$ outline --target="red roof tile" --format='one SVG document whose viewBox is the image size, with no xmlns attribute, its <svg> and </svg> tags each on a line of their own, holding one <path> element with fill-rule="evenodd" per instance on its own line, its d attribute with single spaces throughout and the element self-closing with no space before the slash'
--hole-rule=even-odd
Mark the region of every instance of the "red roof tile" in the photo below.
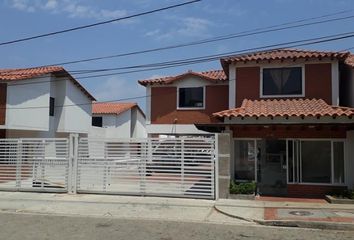
<svg viewBox="0 0 354 240">
<path fill-rule="evenodd" d="M 138 106 L 137 103 L 99 103 L 97 102 L 92 104 L 92 113 L 95 114 L 114 114 L 118 115 L 136 106 Z"/>
<path fill-rule="evenodd" d="M 242 103 L 241 107 L 233 109 L 223 111 L 212 114 L 217 117 L 279 117 L 320 117 L 329 116 L 333 117 L 338 116 L 345 116 L 350 117 L 354 116 L 354 108 L 350 108 L 333 106 L 327 104 L 324 100 L 320 99 L 289 99 L 283 100 L 283 99 L 253 100 L 249 100 L 245 99 Z"/>
<path fill-rule="evenodd" d="M 187 76 L 191 76 L 189 75 L 200 77 L 209 81 L 216 82 L 222 81 L 226 81 L 228 79 L 227 78 L 223 70 L 211 70 L 209 71 L 197 72 L 189 71 L 185 73 L 179 75 L 173 76 L 164 77 L 152 79 L 142 80 L 138 80 L 139 84 L 144 85 L 142 86 L 157 84 L 170 84 L 174 82 L 175 81 L 182 79 Z"/>
<path fill-rule="evenodd" d="M 283 60 L 290 59 L 294 60 L 295 59 L 321 59 L 325 58 L 338 59 L 344 59 L 351 53 L 347 52 L 341 52 L 319 51 L 308 50 L 290 49 L 276 49 L 274 50 L 262 51 L 246 54 L 242 54 L 231 56 L 225 57 L 221 59 L 221 63 L 224 65 L 225 63 L 229 64 L 239 62 L 260 61 Z"/>
<path fill-rule="evenodd" d="M 63 67 L 57 66 L 48 66 L 44 67 L 27 68 L 19 69 L 0 69 L 0 81 L 17 81 L 24 80 L 37 77 L 48 74 L 53 74 L 57 76 L 57 77 L 61 77 L 65 76 L 69 78 L 82 92 L 92 100 L 96 100 L 79 82 L 66 71 Z"/>
<path fill-rule="evenodd" d="M 353 68 L 354 68 L 354 54 L 352 54 L 348 56 L 344 62 L 346 62 L 344 63 L 348 65 Z"/>
</svg>

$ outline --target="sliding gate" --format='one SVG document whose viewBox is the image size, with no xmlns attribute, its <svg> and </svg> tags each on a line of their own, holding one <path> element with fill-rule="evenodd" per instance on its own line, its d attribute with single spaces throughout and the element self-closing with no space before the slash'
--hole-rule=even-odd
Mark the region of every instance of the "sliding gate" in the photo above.
<svg viewBox="0 0 354 240">
<path fill-rule="evenodd" d="M 170 196 L 214 199 L 215 195 L 215 138 L 159 138 L 137 139 L 96 139 L 80 138 L 78 144 L 77 169 L 77 180 L 76 185 L 78 193 L 95 193 L 116 194 L 139 195 Z"/>
<path fill-rule="evenodd" d="M 54 138 L 50 139 L 40 138 L 33 139 L 25 138 L 19 139 L 0 139 L 0 190 L 17 191 L 31 191 L 54 192 L 68 192 L 69 158 L 69 143 L 68 139 L 62 138 Z"/>
</svg>

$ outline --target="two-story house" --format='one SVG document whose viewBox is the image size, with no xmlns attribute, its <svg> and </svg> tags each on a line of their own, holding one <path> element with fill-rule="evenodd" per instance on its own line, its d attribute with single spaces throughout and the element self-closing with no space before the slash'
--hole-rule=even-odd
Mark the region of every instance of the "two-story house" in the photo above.
<svg viewBox="0 0 354 240">
<path fill-rule="evenodd" d="M 146 94 L 148 97 L 146 103 L 146 128 L 148 136 L 171 135 L 198 135 L 211 134 L 206 131 L 198 130 L 194 124 L 197 123 L 202 123 L 206 124 L 221 121 L 211 116 L 214 113 L 228 108 L 228 97 L 229 91 L 227 78 L 223 70 L 215 70 L 217 71 L 196 72 L 190 71 L 176 76 L 162 77 L 157 79 L 141 80 L 138 82 L 146 88 Z"/>
<path fill-rule="evenodd" d="M 140 108 L 137 103 L 125 103 L 111 102 L 97 103 L 97 102 L 92 104 L 92 128 L 89 134 L 89 137 L 112 138 L 142 138 L 146 137 L 145 122 L 145 116 L 143 112 Z"/>
<path fill-rule="evenodd" d="M 231 150 L 230 175 L 234 181 L 257 181 L 257 192 L 262 195 L 295 196 L 321 196 L 334 190 L 354 187 L 354 104 L 353 100 L 354 92 L 353 56 L 347 52 L 326 52 L 286 49 L 280 49 L 226 57 L 220 60 L 226 76 L 216 80 L 201 77 L 202 73 L 190 73 L 175 77 L 139 81 L 147 87 L 147 95 L 151 94 L 151 100 L 147 104 L 147 118 L 150 122 L 151 133 L 158 134 L 158 129 L 154 125 L 166 125 L 170 130 L 175 124 L 180 135 L 178 124 L 195 125 L 200 133 L 220 131 L 230 132 L 231 138 Z M 188 109 L 179 108 L 184 104 L 185 99 L 188 99 Z M 197 77 L 199 81 L 190 82 L 190 76 Z M 204 89 L 219 89 L 212 94 Z"/>
<path fill-rule="evenodd" d="M 87 135 L 91 127 L 91 105 L 95 98 L 73 77 L 63 67 L 53 66 L 22 69 L 4 69 L 0 70 L 0 138 L 43 137 L 66 137 L 70 133 L 77 133 L 83 135 Z"/>
</svg>

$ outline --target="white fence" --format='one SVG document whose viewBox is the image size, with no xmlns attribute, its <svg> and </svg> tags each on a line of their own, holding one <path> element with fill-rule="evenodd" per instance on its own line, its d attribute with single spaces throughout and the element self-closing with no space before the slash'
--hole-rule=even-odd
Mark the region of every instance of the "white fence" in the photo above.
<svg viewBox="0 0 354 240">
<path fill-rule="evenodd" d="M 120 139 L 98 139 L 80 138 L 72 136 L 68 139 L 0 139 L 0 190 L 34 191 L 84 193 L 94 193 L 140 195 L 167 196 L 215 199 L 215 138 L 172 138 Z"/>
<path fill-rule="evenodd" d="M 168 139 L 164 138 L 134 139 L 125 140 L 117 139 L 93 139 L 81 138 L 79 142 L 78 153 L 77 192 L 140 195 L 171 196 L 201 198 L 206 198 L 213 199 L 214 197 L 215 142 L 213 138 L 184 138 Z"/>
<path fill-rule="evenodd" d="M 36 191 L 57 192 L 67 192 L 68 188 L 68 179 L 69 157 L 68 158 L 69 145 L 67 139 L 0 139 L 0 190 Z"/>
</svg>

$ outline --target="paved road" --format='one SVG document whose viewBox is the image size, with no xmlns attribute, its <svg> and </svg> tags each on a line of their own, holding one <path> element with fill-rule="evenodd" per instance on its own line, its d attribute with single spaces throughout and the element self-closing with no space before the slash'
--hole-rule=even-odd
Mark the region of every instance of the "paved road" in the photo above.
<svg viewBox="0 0 354 240">
<path fill-rule="evenodd" d="M 5 213 L 0 213 L 0 239 L 13 240 L 41 240 L 45 239 L 52 240 L 66 239 L 85 240 L 117 240 L 121 239 L 128 240 L 151 239 L 166 240 L 189 239 L 187 240 L 200 239 L 206 240 L 223 239 L 231 240 L 234 239 L 263 239 L 270 240 L 285 239 L 289 240 L 296 239 L 309 239 L 313 240 L 322 239 L 354 239 L 354 232 L 331 231 L 290 228 L 281 228 L 250 226 L 232 225 L 224 225 L 201 223 L 183 223 L 163 221 L 148 220 L 131 220 L 107 218 L 77 217 L 58 216 L 25 214 Z"/>
</svg>

